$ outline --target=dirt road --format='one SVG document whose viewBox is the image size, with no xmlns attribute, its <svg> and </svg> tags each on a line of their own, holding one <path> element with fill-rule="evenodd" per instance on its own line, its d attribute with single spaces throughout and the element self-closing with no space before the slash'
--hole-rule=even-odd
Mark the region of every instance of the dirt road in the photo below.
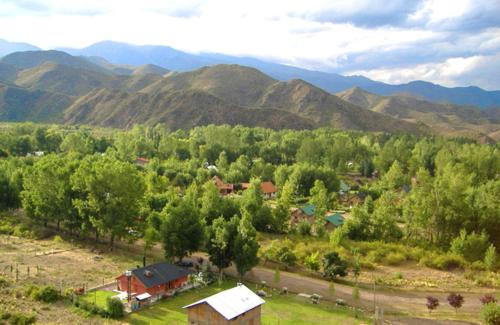
<svg viewBox="0 0 500 325">
<path fill-rule="evenodd" d="M 354 305 L 368 311 L 373 311 L 375 306 L 383 308 L 387 319 L 393 319 L 392 324 L 479 324 L 475 322 L 457 321 L 455 319 L 464 319 L 477 318 L 481 304 L 479 300 L 481 295 L 475 294 L 461 293 L 465 300 L 463 305 L 457 314 L 447 301 L 447 293 L 438 293 L 414 292 L 399 290 L 384 290 L 376 287 L 375 292 L 371 289 L 360 289 L 360 298 L 356 303 L 352 298 L 353 287 L 347 285 L 335 283 L 335 293 L 333 297 L 330 293 L 330 282 L 290 272 L 280 271 L 280 281 L 278 285 L 274 285 L 274 270 L 259 266 L 253 269 L 245 275 L 244 280 L 255 283 L 265 281 L 268 286 L 281 288 L 286 286 L 290 292 L 297 293 L 318 294 L 329 300 L 333 300 L 338 298 L 343 299 L 350 305 Z M 427 294 L 438 298 L 440 302 L 437 312 L 439 316 L 450 320 L 439 321 L 414 318 L 413 315 L 426 316 L 428 312 L 425 304 Z M 235 267 L 230 267 L 225 270 L 226 274 L 234 277 L 238 276 Z M 397 316 L 389 316 L 393 314 L 411 314 L 411 317 Z"/>
</svg>

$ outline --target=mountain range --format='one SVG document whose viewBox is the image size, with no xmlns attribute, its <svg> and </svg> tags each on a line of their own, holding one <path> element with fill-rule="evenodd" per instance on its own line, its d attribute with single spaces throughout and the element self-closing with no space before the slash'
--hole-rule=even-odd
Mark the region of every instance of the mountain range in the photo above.
<svg viewBox="0 0 500 325">
<path fill-rule="evenodd" d="M 150 45 L 140 46 L 110 41 L 103 41 L 81 49 L 63 48 L 58 50 L 77 56 L 84 56 L 93 58 L 97 61 L 104 59 L 109 63 L 120 66 L 138 66 L 150 64 L 170 70 L 180 72 L 194 70 L 206 66 L 221 64 L 235 64 L 253 67 L 278 80 L 285 81 L 293 79 L 301 79 L 310 83 L 331 93 L 336 93 L 355 87 L 359 87 L 375 94 L 386 96 L 403 93 L 408 93 L 431 101 L 461 105 L 471 105 L 483 108 L 500 108 L 500 91 L 487 91 L 475 86 L 450 88 L 423 81 L 414 81 L 404 84 L 394 85 L 376 81 L 362 76 L 343 76 L 339 74 L 309 70 L 248 57 L 241 57 L 212 53 L 204 53 L 194 54 L 185 52 L 166 46 L 158 46 Z M 0 57 L 13 52 L 40 50 L 34 46 L 22 43 L 12 43 L 0 39 Z"/>
<path fill-rule="evenodd" d="M 375 94 L 384 95 L 389 95 L 401 93 L 410 93 L 431 101 L 444 102 L 460 105 L 473 105 L 483 108 L 500 107 L 500 91 L 487 91 L 475 86 L 450 88 L 423 81 L 415 81 L 398 85 L 392 85 L 372 80 L 362 76 L 344 76 L 337 74 L 308 70 L 247 57 L 240 57 L 209 53 L 192 54 L 180 51 L 167 46 L 140 46 L 109 41 L 103 41 L 82 49 L 67 48 L 62 50 L 73 55 L 96 56 L 103 58 L 114 64 L 123 65 L 135 65 L 154 64 L 173 71 L 187 71 L 197 69 L 204 66 L 220 64 L 235 64 L 253 67 L 278 80 L 285 81 L 293 79 L 301 79 L 332 93 L 336 93 L 354 87 L 360 87 Z"/>
<path fill-rule="evenodd" d="M 336 96 L 306 81 L 299 79 L 280 81 L 254 68 L 232 64 L 211 65 L 185 72 L 175 72 L 151 63 L 139 66 L 128 64 L 113 64 L 102 57 L 90 56 L 73 56 L 61 51 L 17 51 L 0 59 L 0 121 L 29 121 L 96 125 L 125 128 L 137 123 L 149 124 L 164 123 L 172 129 L 188 129 L 196 125 L 219 124 L 258 126 L 280 129 L 286 128 L 305 129 L 321 127 L 390 132 L 410 132 L 416 134 L 437 133 L 471 137 L 485 141 L 495 141 L 499 129 L 495 117 L 473 107 L 433 103 L 406 95 L 380 96 L 355 88 Z"/>
</svg>

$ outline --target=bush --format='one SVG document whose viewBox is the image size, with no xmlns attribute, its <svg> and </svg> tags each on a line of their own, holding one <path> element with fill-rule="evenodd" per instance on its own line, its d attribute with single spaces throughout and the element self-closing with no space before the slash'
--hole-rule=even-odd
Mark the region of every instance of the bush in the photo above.
<svg viewBox="0 0 500 325">
<path fill-rule="evenodd" d="M 296 262 L 297 258 L 293 251 L 287 246 L 282 246 L 277 250 L 276 255 L 277 260 L 282 263 L 288 266 L 292 265 Z"/>
<path fill-rule="evenodd" d="M 305 266 L 309 269 L 313 271 L 318 271 L 320 268 L 319 252 L 315 252 L 305 258 L 304 263 Z"/>
<path fill-rule="evenodd" d="M 301 221 L 297 226 L 298 233 L 303 236 L 306 236 L 311 235 L 311 225 L 310 223 L 306 221 Z"/>
<path fill-rule="evenodd" d="M 488 303 L 483 306 L 480 313 L 481 318 L 486 325 L 496 325 L 500 324 L 500 305 L 496 303 Z"/>
<path fill-rule="evenodd" d="M 484 305 L 491 303 L 496 303 L 497 301 L 497 300 L 493 295 L 489 294 L 485 294 L 484 296 L 480 298 L 481 303 Z"/>
<path fill-rule="evenodd" d="M 473 232 L 471 234 L 467 234 L 465 230 L 462 230 L 459 236 L 454 239 L 451 244 L 450 252 L 463 256 L 467 261 L 473 262 L 479 260 L 483 260 L 485 253 L 489 246 L 488 237 L 484 232 L 480 235 Z"/>
<path fill-rule="evenodd" d="M 33 285 L 32 285 L 27 288 L 26 293 L 29 296 L 33 299 L 39 301 L 50 303 L 56 302 L 60 297 L 58 290 L 51 286 L 38 287 Z"/>
<path fill-rule="evenodd" d="M 486 269 L 486 268 L 485 264 L 481 261 L 476 261 L 471 264 L 471 269 L 475 271 L 485 271 Z"/>
<path fill-rule="evenodd" d="M 430 254 L 421 258 L 420 264 L 432 268 L 443 270 L 451 270 L 461 268 L 463 269 L 467 263 L 462 256 L 454 254 L 437 254 L 433 253 L 435 254 Z"/>
<path fill-rule="evenodd" d="M 383 260 L 385 264 L 390 265 L 399 265 L 404 262 L 406 261 L 406 257 L 403 254 L 399 253 L 389 253 Z"/>
<path fill-rule="evenodd" d="M 120 318 L 124 316 L 124 308 L 123 304 L 119 299 L 108 297 L 107 302 L 107 311 L 110 317 L 116 319 Z"/>
<path fill-rule="evenodd" d="M 56 243 L 60 243 L 64 242 L 64 241 L 61 236 L 57 235 L 56 234 L 53 238 L 53 241 Z"/>
<path fill-rule="evenodd" d="M 6 321 L 8 321 L 8 324 L 15 325 L 28 325 L 35 324 L 36 320 L 36 316 L 32 315 L 26 315 L 19 313 L 14 313 L 14 314 L 7 312 L 3 313 L 0 313 L 0 319 Z"/>
</svg>

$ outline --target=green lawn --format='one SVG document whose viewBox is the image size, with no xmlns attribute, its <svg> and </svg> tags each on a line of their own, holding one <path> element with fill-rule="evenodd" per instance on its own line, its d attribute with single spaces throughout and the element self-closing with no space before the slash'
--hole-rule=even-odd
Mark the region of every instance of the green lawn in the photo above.
<svg viewBox="0 0 500 325">
<path fill-rule="evenodd" d="M 98 307 L 105 309 L 107 308 L 107 299 L 108 297 L 112 297 L 117 295 L 118 294 L 110 291 L 106 291 L 98 290 L 96 291 L 89 292 L 85 295 L 84 295 L 79 298 L 81 301 L 85 301 L 92 304 L 96 303 Z"/>
<path fill-rule="evenodd" d="M 324 324 L 341 324 L 352 325 L 370 322 L 363 318 L 357 319 L 354 316 L 354 312 L 346 308 L 334 307 L 331 303 L 323 301 L 318 305 L 314 305 L 309 302 L 299 299 L 293 293 L 287 296 L 273 295 L 273 297 L 265 298 L 266 302 L 263 306 L 262 315 L 262 324 L 267 324 L 272 325 L 277 324 L 281 325 Z M 126 320 L 132 324 L 137 325 L 174 324 L 185 324 L 187 321 L 187 316 L 185 311 L 182 307 L 196 301 L 236 285 L 236 281 L 226 281 L 220 287 L 216 284 L 200 289 L 195 289 L 178 295 L 172 298 L 167 299 L 156 305 L 131 314 Z M 254 289 L 256 285 L 248 284 L 250 288 Z"/>
</svg>

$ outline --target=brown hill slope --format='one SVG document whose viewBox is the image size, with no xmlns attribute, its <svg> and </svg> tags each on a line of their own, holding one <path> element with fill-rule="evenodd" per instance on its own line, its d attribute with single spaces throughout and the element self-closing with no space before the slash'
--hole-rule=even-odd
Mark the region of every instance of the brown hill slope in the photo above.
<svg viewBox="0 0 500 325">
<path fill-rule="evenodd" d="M 58 122 L 62 121 L 62 111 L 71 104 L 72 99 L 67 96 L 38 90 L 29 90 L 14 86 L 10 86 L 0 83 L 0 121 L 23 121 L 46 122 Z"/>
<path fill-rule="evenodd" d="M 74 96 L 80 96 L 85 94 L 92 90 L 99 88 L 106 88 L 113 87 L 116 81 L 114 76 L 103 74 L 99 72 L 90 70 L 73 68 L 73 67 L 51 62 L 47 62 L 30 69 L 26 69 L 19 72 L 15 83 L 20 86 L 32 89 L 37 89 Z"/>
<path fill-rule="evenodd" d="M 356 87 L 337 94 L 341 98 L 366 109 L 385 114 L 403 120 L 415 122 L 421 122 L 433 127 L 438 133 L 456 136 L 465 136 L 480 139 L 485 139 L 488 135 L 497 131 L 500 129 L 500 124 L 494 120 L 485 112 L 473 107 L 448 104 L 435 103 L 410 96 L 404 95 L 380 96 L 373 94 Z"/>
<path fill-rule="evenodd" d="M 186 90 L 198 90 L 205 91 L 230 103 L 234 103 L 240 106 L 252 108 L 280 109 L 314 121 L 317 126 L 329 126 L 347 129 L 356 129 L 372 131 L 403 132 L 421 133 L 427 131 L 425 126 L 407 122 L 398 121 L 390 117 L 364 110 L 301 80 L 294 80 L 287 82 L 279 82 L 255 69 L 236 65 L 218 65 L 216 66 L 206 67 L 190 72 L 173 74 L 145 88 L 141 92 L 153 94 L 162 92 Z"/>
<path fill-rule="evenodd" d="M 141 93 L 128 93 L 120 91 L 101 89 L 88 94 L 79 99 L 65 111 L 64 122 L 73 124 L 80 123 L 119 127 L 128 127 L 136 123 L 147 124 L 164 123 L 172 129 L 188 129 L 194 126 L 212 124 L 221 124 L 257 126 L 279 129 L 285 128 L 304 129 L 312 128 L 316 125 L 312 121 L 302 118 L 290 113 L 273 109 L 268 110 L 243 108 L 226 102 L 206 92 L 195 90 L 177 91 L 153 94 Z"/>
</svg>

